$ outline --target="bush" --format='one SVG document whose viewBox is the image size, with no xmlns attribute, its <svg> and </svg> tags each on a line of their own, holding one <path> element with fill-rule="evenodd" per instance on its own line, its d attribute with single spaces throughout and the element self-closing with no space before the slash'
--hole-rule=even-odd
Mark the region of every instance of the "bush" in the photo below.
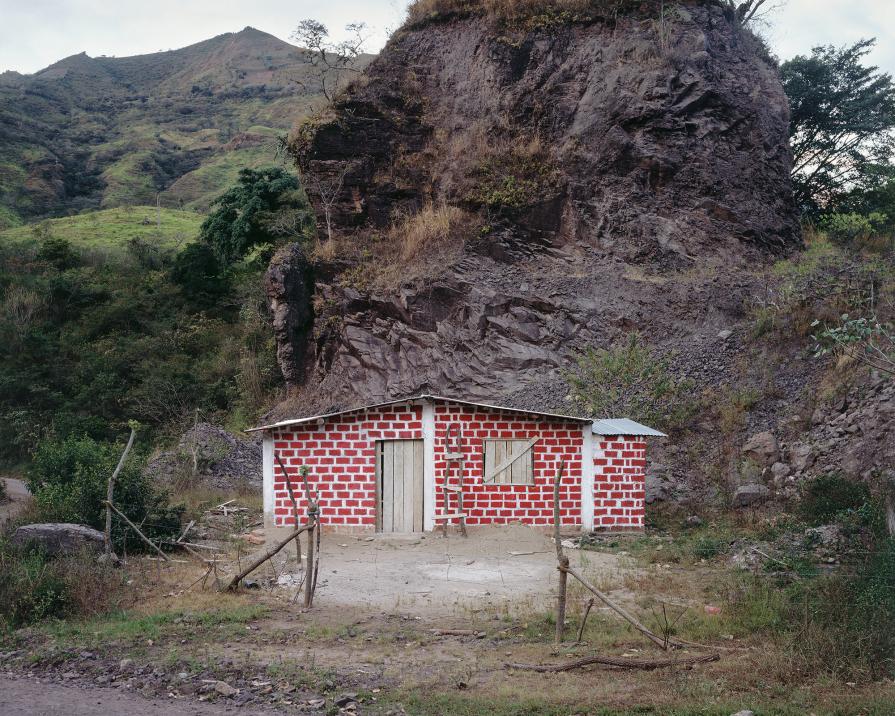
<svg viewBox="0 0 895 716">
<path fill-rule="evenodd" d="M 660 429 L 671 430 L 683 428 L 699 406 L 693 398 L 693 385 L 690 381 L 677 378 L 672 372 L 669 358 L 656 355 L 640 343 L 637 335 L 632 335 L 626 344 L 608 349 L 589 349 L 578 357 L 576 370 L 566 375 L 571 389 L 571 398 L 589 415 L 602 418 L 624 417 L 644 422 Z"/>
<path fill-rule="evenodd" d="M 118 606 L 123 594 L 123 576 L 110 566 L 97 564 L 95 554 L 87 552 L 52 560 L 38 549 L 16 547 L 0 534 L 0 632 L 50 618 L 61 618 L 69 616 L 91 616 Z"/>
<path fill-rule="evenodd" d="M 28 487 L 34 497 L 36 513 L 42 521 L 77 523 L 104 530 L 105 509 L 102 503 L 106 496 L 107 483 L 117 464 L 122 450 L 120 446 L 96 441 L 88 437 L 71 436 L 61 440 L 44 441 L 35 454 L 27 476 Z M 176 537 L 183 508 L 169 506 L 167 495 L 154 490 L 149 478 L 143 475 L 139 462 L 132 455 L 119 474 L 115 486 L 115 504 L 150 537 L 169 539 Z M 140 549 L 143 543 L 117 518 L 113 522 L 113 541 L 117 548 Z"/>
<path fill-rule="evenodd" d="M 886 215 L 878 212 L 873 212 L 866 215 L 854 213 L 834 213 L 823 218 L 821 222 L 821 228 L 826 231 L 832 241 L 843 247 L 856 248 L 869 248 L 885 229 L 889 220 Z"/>
<path fill-rule="evenodd" d="M 815 478 L 804 485 L 800 506 L 800 511 L 804 519 L 814 526 L 828 524 L 846 513 L 859 510 L 870 502 L 870 491 L 864 483 L 850 480 L 835 472 Z"/>
</svg>

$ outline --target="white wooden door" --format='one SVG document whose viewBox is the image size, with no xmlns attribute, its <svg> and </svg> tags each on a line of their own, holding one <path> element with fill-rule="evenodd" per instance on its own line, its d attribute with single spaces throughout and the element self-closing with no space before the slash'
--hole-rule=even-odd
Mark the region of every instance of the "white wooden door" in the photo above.
<svg viewBox="0 0 895 716">
<path fill-rule="evenodd" d="M 424 506 L 424 444 L 422 440 L 407 440 L 403 441 L 377 441 L 377 526 L 379 531 L 405 533 L 423 531 Z"/>
</svg>

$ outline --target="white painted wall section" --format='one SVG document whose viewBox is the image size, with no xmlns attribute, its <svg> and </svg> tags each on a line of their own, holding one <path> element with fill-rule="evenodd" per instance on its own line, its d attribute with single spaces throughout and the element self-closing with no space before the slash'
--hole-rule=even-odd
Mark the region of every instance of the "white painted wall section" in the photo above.
<svg viewBox="0 0 895 716">
<path fill-rule="evenodd" d="M 424 531 L 432 531 L 435 527 L 435 419 L 434 406 L 430 400 L 422 404 L 422 430 L 424 445 Z"/>
<path fill-rule="evenodd" d="M 275 518 L 274 509 L 275 505 L 274 488 L 274 442 L 272 434 L 265 431 L 262 446 L 263 468 L 263 497 L 264 523 L 266 528 L 273 528 L 275 525 Z"/>
<path fill-rule="evenodd" d="M 588 423 L 582 427 L 582 453 L 581 457 L 582 467 L 582 493 L 581 508 L 582 512 L 581 519 L 582 528 L 589 531 L 594 529 L 594 503 L 595 469 L 592 424 Z"/>
</svg>

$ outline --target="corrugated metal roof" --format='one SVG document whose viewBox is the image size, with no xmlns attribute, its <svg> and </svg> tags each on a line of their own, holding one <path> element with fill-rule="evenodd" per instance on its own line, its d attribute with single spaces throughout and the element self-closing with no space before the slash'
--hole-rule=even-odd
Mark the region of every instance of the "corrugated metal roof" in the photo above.
<svg viewBox="0 0 895 716">
<path fill-rule="evenodd" d="M 560 419 L 583 423 L 591 423 L 592 419 L 579 416 L 572 416 L 532 410 L 469 401 L 441 396 L 425 394 L 409 398 L 397 399 L 385 402 L 342 410 L 336 412 L 297 419 L 286 420 L 245 430 L 249 433 L 270 430 L 283 427 L 289 427 L 332 418 L 351 413 L 425 400 L 441 402 L 450 402 L 477 407 L 488 408 L 498 410 Z"/>
<path fill-rule="evenodd" d="M 599 420 L 593 422 L 593 433 L 602 436 L 633 436 L 656 437 L 668 437 L 663 433 L 628 419 L 605 419 Z"/>
</svg>

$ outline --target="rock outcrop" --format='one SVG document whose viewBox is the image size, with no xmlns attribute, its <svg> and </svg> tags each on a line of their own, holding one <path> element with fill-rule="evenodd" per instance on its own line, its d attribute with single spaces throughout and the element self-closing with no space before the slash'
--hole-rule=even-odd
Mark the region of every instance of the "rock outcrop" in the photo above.
<svg viewBox="0 0 895 716">
<path fill-rule="evenodd" d="M 755 288 L 743 271 L 799 244 L 799 233 L 789 178 L 791 160 L 787 147 L 788 105 L 775 68 L 751 35 L 731 26 L 720 11 L 697 2 L 678 5 L 661 36 L 648 2 L 631 16 L 498 27 L 482 17 L 469 16 L 398 31 L 380 56 L 324 118 L 293 133 L 291 148 L 303 167 L 321 228 L 329 219 L 339 240 L 355 253 L 316 264 L 314 345 L 309 351 L 305 328 L 312 302 L 303 295 L 305 265 L 288 261 L 275 264 L 268 281 L 284 373 L 293 384 L 311 381 L 315 400 L 330 405 L 428 390 L 556 407 L 565 397 L 561 379 L 548 388 L 576 348 L 609 343 L 621 334 L 638 330 L 654 342 L 715 344 L 718 334 L 742 314 L 743 296 Z M 391 286 L 366 279 L 381 269 L 376 257 L 395 224 L 431 206 L 461 210 L 474 227 L 461 237 L 462 249 L 424 276 L 415 275 L 413 261 L 401 266 Z"/>
<path fill-rule="evenodd" d="M 85 549 L 96 550 L 102 549 L 104 542 L 104 534 L 87 526 L 68 523 L 42 523 L 23 525 L 17 528 L 13 534 L 12 543 L 20 546 L 37 545 L 49 555 L 53 556 L 58 555 L 72 554 Z"/>
</svg>

